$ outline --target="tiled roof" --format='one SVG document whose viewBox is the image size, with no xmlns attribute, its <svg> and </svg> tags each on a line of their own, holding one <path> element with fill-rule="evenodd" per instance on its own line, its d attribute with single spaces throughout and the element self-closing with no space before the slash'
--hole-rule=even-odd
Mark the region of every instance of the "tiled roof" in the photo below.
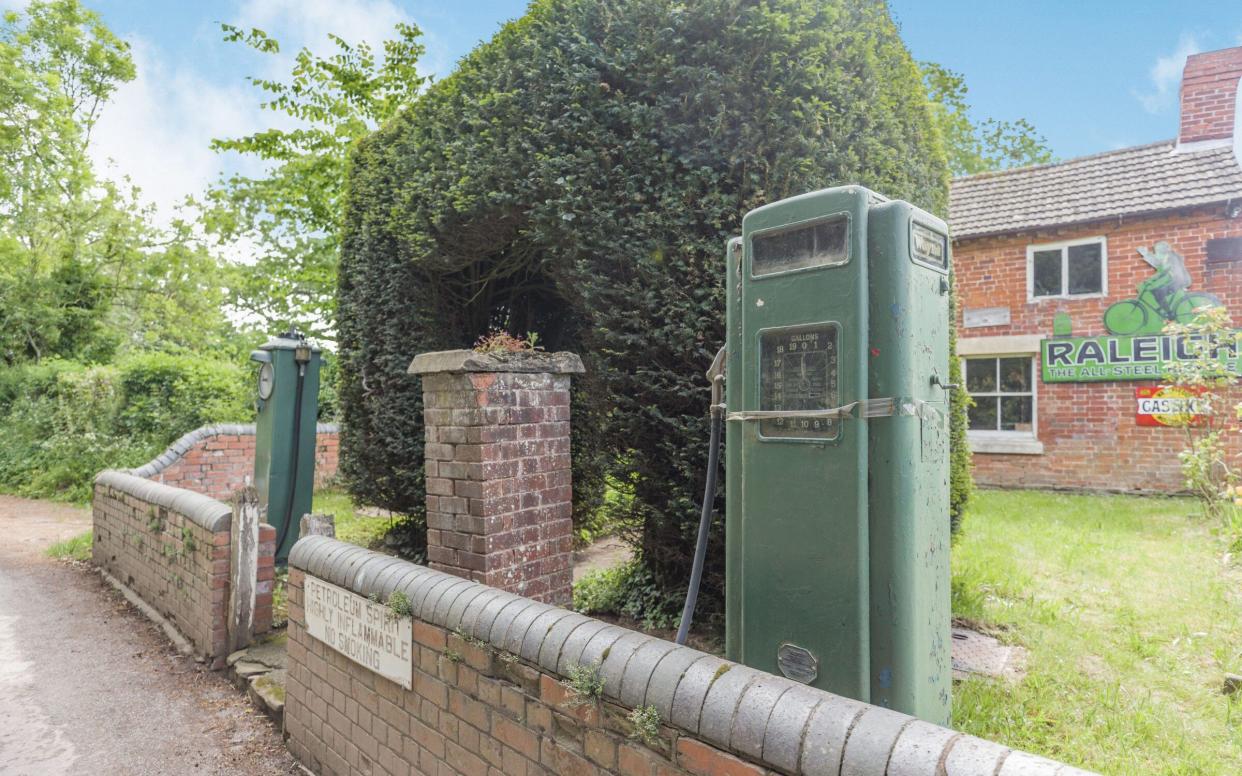
<svg viewBox="0 0 1242 776">
<path fill-rule="evenodd" d="M 1227 145 L 1192 151 L 1175 151 L 1172 140 L 1049 164 L 958 178 L 951 183 L 950 226 L 955 239 L 1093 221 L 1118 216 L 1153 212 L 1242 198 L 1242 169 L 1232 147 Z"/>
</svg>

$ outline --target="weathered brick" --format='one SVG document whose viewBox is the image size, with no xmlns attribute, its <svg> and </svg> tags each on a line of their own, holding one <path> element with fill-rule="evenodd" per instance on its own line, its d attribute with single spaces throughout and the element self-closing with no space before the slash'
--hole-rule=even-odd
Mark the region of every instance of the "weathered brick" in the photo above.
<svg viewBox="0 0 1242 776">
<path fill-rule="evenodd" d="M 764 768 L 749 763 L 700 741 L 685 736 L 678 738 L 676 746 L 677 763 L 680 767 L 697 776 L 763 776 Z"/>
</svg>

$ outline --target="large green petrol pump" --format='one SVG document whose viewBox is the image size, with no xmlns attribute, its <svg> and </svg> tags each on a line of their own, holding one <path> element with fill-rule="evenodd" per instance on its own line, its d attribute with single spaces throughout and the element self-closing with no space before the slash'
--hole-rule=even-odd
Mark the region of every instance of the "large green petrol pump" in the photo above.
<svg viewBox="0 0 1242 776">
<path fill-rule="evenodd" d="M 759 208 L 744 216 L 742 236 L 728 245 L 726 434 L 727 512 L 726 652 L 731 659 L 830 691 L 946 724 L 949 718 L 950 652 L 948 457 L 948 232 L 944 222 L 904 202 L 892 201 L 856 185 L 809 193 Z"/>
<path fill-rule="evenodd" d="M 266 521 L 277 529 L 276 563 L 284 565 L 297 536 L 301 516 L 311 511 L 314 481 L 319 380 L 321 357 L 320 350 L 295 331 L 291 331 L 274 338 L 251 353 L 251 359 L 259 363 L 257 386 L 257 420 L 254 482 L 262 505 L 266 508 Z"/>
</svg>

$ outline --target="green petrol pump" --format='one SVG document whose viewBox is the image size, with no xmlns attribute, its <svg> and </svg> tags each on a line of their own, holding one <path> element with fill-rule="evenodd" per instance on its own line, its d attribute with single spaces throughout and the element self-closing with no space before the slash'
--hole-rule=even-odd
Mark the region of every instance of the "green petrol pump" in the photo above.
<svg viewBox="0 0 1242 776">
<path fill-rule="evenodd" d="M 726 427 L 726 652 L 731 659 L 838 694 L 909 713 L 942 725 L 949 721 L 950 668 L 948 398 L 948 232 L 944 222 L 904 202 L 892 201 L 856 185 L 805 194 L 758 208 L 744 216 L 742 237 L 728 243 Z"/>
<path fill-rule="evenodd" d="M 261 504 L 266 508 L 266 521 L 277 529 L 276 563 L 280 565 L 286 563 L 289 552 L 296 541 L 301 517 L 311 511 L 314 481 L 319 380 L 321 357 L 320 350 L 295 331 L 291 331 L 274 338 L 251 353 L 251 360 L 260 363 L 257 378 L 257 418 L 254 480 Z"/>
</svg>

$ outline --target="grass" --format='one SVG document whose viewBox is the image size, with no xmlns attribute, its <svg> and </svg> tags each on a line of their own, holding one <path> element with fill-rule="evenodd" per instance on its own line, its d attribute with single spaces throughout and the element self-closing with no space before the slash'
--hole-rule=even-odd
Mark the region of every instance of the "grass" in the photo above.
<svg viewBox="0 0 1242 776">
<path fill-rule="evenodd" d="M 1016 686 L 973 679 L 955 686 L 953 724 L 961 730 L 1108 774 L 1215 774 L 1232 772 L 1242 760 L 1242 698 L 1221 694 L 1224 672 L 1242 672 L 1242 571 L 1231 561 L 1226 544 L 1197 513 L 1194 501 L 1176 499 L 980 491 L 970 506 L 962 537 L 953 554 L 954 616 L 991 626 L 1000 639 L 1029 648 L 1028 675 Z"/>
<path fill-rule="evenodd" d="M 85 562 L 90 560 L 93 541 L 93 535 L 90 529 L 84 533 L 66 540 L 54 543 L 45 550 L 45 554 L 50 558 L 71 560 Z"/>
<path fill-rule="evenodd" d="M 312 511 L 316 513 L 330 514 L 335 517 L 336 538 L 371 549 L 384 550 L 384 537 L 393 521 L 385 517 L 371 517 L 359 514 L 349 495 L 342 490 L 334 489 L 324 489 L 314 493 Z"/>
</svg>

